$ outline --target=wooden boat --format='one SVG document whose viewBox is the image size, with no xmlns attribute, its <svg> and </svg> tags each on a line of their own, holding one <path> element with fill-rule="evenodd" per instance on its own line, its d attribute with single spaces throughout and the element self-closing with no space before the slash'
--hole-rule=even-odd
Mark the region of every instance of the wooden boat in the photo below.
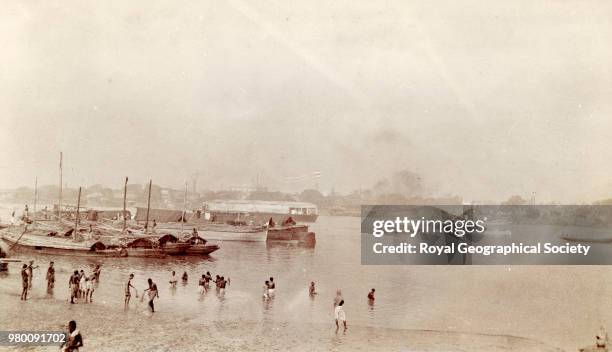
<svg viewBox="0 0 612 352">
<path fill-rule="evenodd" d="M 187 250 L 191 247 L 191 245 L 187 243 L 176 242 L 176 243 L 169 242 L 161 246 L 161 248 L 163 252 L 169 255 L 185 255 Z"/>
<path fill-rule="evenodd" d="M 219 249 L 220 249 L 220 246 L 214 244 L 210 244 L 210 245 L 205 244 L 203 245 L 193 245 L 188 248 L 186 252 L 186 255 L 197 256 L 205 256 L 209 255 Z"/>
<path fill-rule="evenodd" d="M 7 253 L 3 250 L 1 246 L 0 247 L 0 272 L 9 270 L 8 269 L 8 262 L 7 262 L 3 259 L 7 257 Z"/>
<path fill-rule="evenodd" d="M 19 235 L 6 231 L 0 232 L 0 238 L 8 245 L 11 250 L 33 252 L 40 254 L 55 255 L 86 256 L 101 256 L 122 257 L 127 256 L 127 253 L 119 248 L 110 248 L 100 241 L 85 241 L 74 242 L 71 238 L 41 235 L 38 231 L 27 231 Z"/>
<path fill-rule="evenodd" d="M 199 236 L 193 236 L 186 242 L 190 245 L 186 252 L 187 255 L 200 256 L 204 256 L 208 255 L 217 250 L 221 248 L 215 244 L 207 244 L 207 240 Z"/>
<path fill-rule="evenodd" d="M 163 252 L 169 255 L 184 255 L 189 247 L 191 247 L 191 243 L 180 242 L 177 237 L 171 234 L 166 234 L 158 239 L 158 241 Z"/>
<path fill-rule="evenodd" d="M 234 241 L 261 242 L 265 242 L 267 238 L 267 229 L 265 226 L 253 225 L 249 225 L 242 223 L 227 224 L 206 222 L 207 223 L 191 223 L 182 227 L 180 223 L 165 223 L 157 225 L 156 232 L 172 234 L 176 236 L 182 236 L 185 232 L 181 233 L 181 228 L 187 229 L 192 228 L 196 228 L 197 232 L 203 237 L 209 240 Z"/>
<path fill-rule="evenodd" d="M 198 232 L 204 237 L 209 240 L 234 241 L 261 242 L 265 242 L 267 239 L 267 228 L 264 226 L 240 225 L 218 224 L 210 223 L 199 227 L 198 228 Z"/>
<path fill-rule="evenodd" d="M 129 257 L 159 258 L 163 258 L 167 256 L 167 255 L 160 247 L 158 243 L 149 238 L 141 237 L 127 243 L 126 248 Z"/>
<path fill-rule="evenodd" d="M 291 225 L 268 227 L 267 241 L 277 241 L 298 243 L 309 244 L 313 244 L 316 242 L 315 233 L 313 232 L 309 232 L 307 225 L 289 224 Z"/>
</svg>

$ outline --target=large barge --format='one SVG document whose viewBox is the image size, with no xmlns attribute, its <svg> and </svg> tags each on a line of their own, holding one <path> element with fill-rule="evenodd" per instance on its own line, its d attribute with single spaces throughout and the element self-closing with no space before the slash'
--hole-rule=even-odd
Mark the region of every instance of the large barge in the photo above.
<svg viewBox="0 0 612 352">
<path fill-rule="evenodd" d="M 299 222 L 311 223 L 316 222 L 318 215 L 318 209 L 316 205 L 310 203 L 298 202 L 274 201 L 246 200 L 212 200 L 204 203 L 202 209 L 202 216 L 207 220 L 218 222 L 224 222 L 239 219 L 256 223 L 266 223 L 271 218 L 276 222 L 281 222 L 290 217 Z"/>
</svg>

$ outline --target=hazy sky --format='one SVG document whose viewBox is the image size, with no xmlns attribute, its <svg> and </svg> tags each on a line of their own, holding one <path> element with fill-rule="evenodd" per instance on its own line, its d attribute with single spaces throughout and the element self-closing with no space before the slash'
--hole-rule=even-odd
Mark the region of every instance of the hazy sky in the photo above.
<svg viewBox="0 0 612 352">
<path fill-rule="evenodd" d="M 287 179 L 320 171 L 319 188 L 346 191 L 367 186 L 403 168 L 418 172 L 434 194 L 458 194 L 467 199 L 498 199 L 518 194 L 568 202 L 612 197 L 612 2 L 606 1 L 279 1 L 6 1 L 0 12 L 0 188 L 32 185 L 37 174 L 41 184 L 57 184 L 58 153 L 64 151 L 65 179 L 69 185 L 102 183 L 120 188 L 124 175 L 139 183 L 151 178 L 160 185 L 178 186 L 198 172 L 200 189 L 254 183 L 257 177 L 273 189 L 288 190 L 314 186 L 316 179 L 306 176 L 296 183 Z"/>
</svg>

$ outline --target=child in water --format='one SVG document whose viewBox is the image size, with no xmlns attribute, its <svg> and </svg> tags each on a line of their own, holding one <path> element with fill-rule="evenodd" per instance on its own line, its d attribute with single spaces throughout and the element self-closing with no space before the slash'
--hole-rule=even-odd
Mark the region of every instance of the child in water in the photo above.
<svg viewBox="0 0 612 352">
<path fill-rule="evenodd" d="M 310 283 L 309 291 L 309 295 L 311 295 L 312 296 L 317 294 L 316 290 L 315 289 L 315 285 L 314 281 Z"/>
<path fill-rule="evenodd" d="M 270 298 L 269 293 L 269 281 L 266 280 L 263 287 L 263 298 L 266 300 Z"/>
<path fill-rule="evenodd" d="M 182 276 L 182 283 L 185 284 L 188 282 L 188 275 L 186 271 L 185 271 Z"/>
<path fill-rule="evenodd" d="M 201 275 L 203 276 L 199 279 L 199 283 L 198 287 L 200 294 L 206 292 L 207 288 L 206 279 L 204 274 Z"/>
</svg>

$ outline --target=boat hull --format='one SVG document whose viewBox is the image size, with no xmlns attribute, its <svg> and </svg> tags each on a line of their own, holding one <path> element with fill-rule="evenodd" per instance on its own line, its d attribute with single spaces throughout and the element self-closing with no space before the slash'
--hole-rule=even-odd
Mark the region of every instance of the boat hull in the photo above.
<svg viewBox="0 0 612 352">
<path fill-rule="evenodd" d="M 167 255 L 163 250 L 154 248 L 127 248 L 128 257 L 135 258 L 163 258 L 167 257 Z"/>
<path fill-rule="evenodd" d="M 169 242 L 164 244 L 161 248 L 163 252 L 164 253 L 170 255 L 185 255 L 187 250 L 191 247 L 191 244 L 187 243 L 179 243 L 181 242 L 173 243 Z"/>
<path fill-rule="evenodd" d="M 224 224 L 213 224 L 209 223 L 204 225 L 200 224 L 196 225 L 187 225 L 191 227 L 197 227 L 198 235 L 208 240 L 229 241 L 264 242 L 267 240 L 267 228 L 260 226 L 236 226 Z M 164 224 L 159 226 L 156 230 L 157 234 L 166 233 L 180 237 L 186 234 L 190 233 L 189 227 L 185 226 L 181 233 L 180 225 L 172 224 Z"/>
<path fill-rule="evenodd" d="M 58 237 L 49 237 L 31 234 L 18 235 L 5 232 L 0 234 L 0 239 L 6 243 L 12 250 L 45 255 L 86 256 L 109 257 L 144 257 L 157 258 L 166 256 L 160 249 L 123 248 L 112 248 L 96 249 L 94 243 L 85 241 L 81 242 L 73 242 L 70 238 Z"/>
<path fill-rule="evenodd" d="M 267 239 L 267 229 L 263 229 L 255 231 L 230 231 L 210 229 L 206 229 L 204 230 L 199 230 L 199 235 L 209 240 L 228 241 L 260 242 L 265 242 Z"/>
<path fill-rule="evenodd" d="M 308 226 L 304 225 L 296 225 L 292 226 L 278 227 L 273 227 L 268 229 L 267 240 L 269 242 L 291 242 L 298 243 L 313 244 L 316 242 L 314 233 L 308 231 Z"/>
<path fill-rule="evenodd" d="M 16 239 L 5 235 L 0 235 L 0 239 L 7 243 L 12 250 L 17 251 L 24 251 L 29 253 L 33 253 L 45 255 L 85 256 L 117 257 L 124 257 L 128 254 L 119 250 L 110 249 L 100 250 L 96 250 L 85 246 L 81 247 L 76 246 L 70 247 L 66 247 L 55 245 L 52 243 L 47 244 L 32 242 L 26 242 L 22 243 L 23 237 L 17 243 Z"/>
<path fill-rule="evenodd" d="M 186 255 L 195 256 L 205 256 L 210 254 L 214 252 L 220 248 L 218 245 L 203 245 L 200 244 L 196 245 L 192 245 L 187 249 L 185 253 Z"/>
</svg>

